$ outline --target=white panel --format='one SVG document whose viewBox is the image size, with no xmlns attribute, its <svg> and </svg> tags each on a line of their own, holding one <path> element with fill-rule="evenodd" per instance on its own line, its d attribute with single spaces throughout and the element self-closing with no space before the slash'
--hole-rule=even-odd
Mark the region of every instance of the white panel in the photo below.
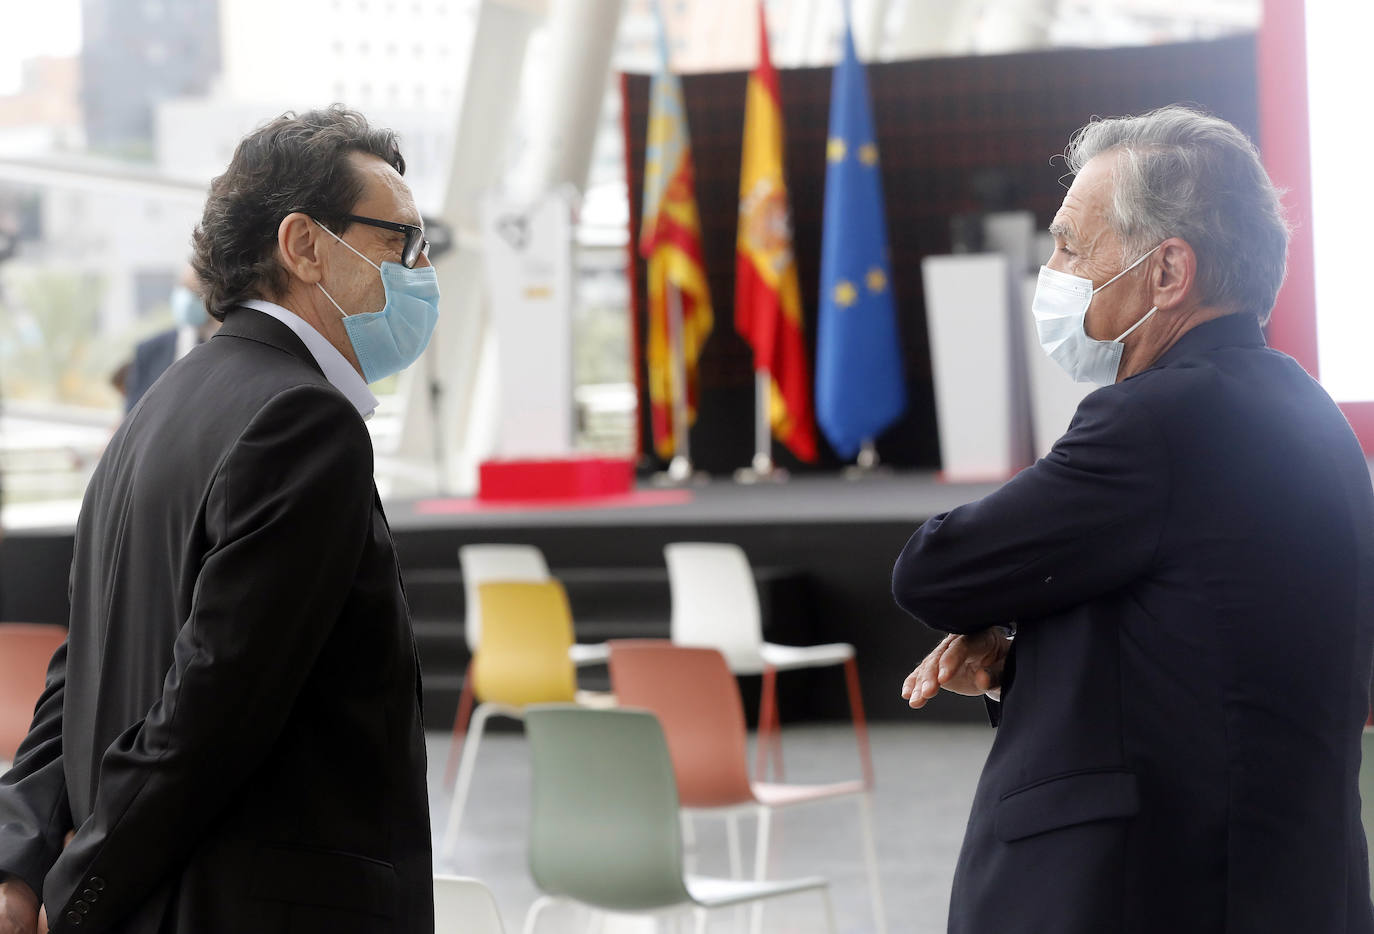
<svg viewBox="0 0 1374 934">
<path fill-rule="evenodd" d="M 1096 388 L 1092 383 L 1077 383 L 1056 363 L 1045 354 L 1039 344 L 1032 315 L 1028 313 L 1022 317 L 1026 339 L 1024 343 L 1030 381 L 1030 392 L 1036 457 L 1043 457 L 1067 428 L 1078 405 L 1087 394 Z M 1023 276 L 1021 287 L 1025 306 L 1028 310 L 1035 291 L 1039 273 Z"/>
<path fill-rule="evenodd" d="M 1008 317 L 1006 323 L 1009 336 L 1008 366 L 1011 392 L 1011 459 L 1018 466 L 1028 465 L 1033 459 L 1032 413 L 1027 366 L 1025 319 L 1031 317 L 1029 298 L 1023 298 L 1021 283 L 1026 272 L 1032 265 L 1032 253 L 1036 238 L 1034 215 L 1029 211 L 990 212 L 983 220 L 985 249 L 999 253 L 1007 258 Z M 1036 345 L 1033 333 L 1029 344 Z"/>
<path fill-rule="evenodd" d="M 996 253 L 925 257 L 922 267 L 943 474 L 950 481 L 984 481 L 1008 477 L 1016 468 L 1012 448 L 1012 376 L 1008 365 L 1010 349 L 1008 321 L 1008 267 L 1006 258 Z"/>
<path fill-rule="evenodd" d="M 571 365 L 572 253 L 572 209 L 565 195 L 553 194 L 530 207 L 516 207 L 492 197 L 485 212 L 485 258 L 492 317 L 497 332 L 500 376 L 500 430 L 497 455 L 506 459 L 565 456 L 573 450 L 573 410 Z"/>
</svg>

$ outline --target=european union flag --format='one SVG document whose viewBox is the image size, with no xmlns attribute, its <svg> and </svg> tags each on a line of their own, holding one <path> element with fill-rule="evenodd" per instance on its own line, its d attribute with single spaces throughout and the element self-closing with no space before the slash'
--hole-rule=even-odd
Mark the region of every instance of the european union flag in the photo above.
<svg viewBox="0 0 1374 934">
<path fill-rule="evenodd" d="M 825 193 L 816 374 L 816 419 L 835 451 L 846 459 L 854 457 L 863 442 L 874 438 L 901 416 L 907 404 L 902 355 L 891 285 L 883 191 L 866 73 L 856 54 L 850 29 L 846 21 L 844 56 L 833 73 Z"/>
</svg>

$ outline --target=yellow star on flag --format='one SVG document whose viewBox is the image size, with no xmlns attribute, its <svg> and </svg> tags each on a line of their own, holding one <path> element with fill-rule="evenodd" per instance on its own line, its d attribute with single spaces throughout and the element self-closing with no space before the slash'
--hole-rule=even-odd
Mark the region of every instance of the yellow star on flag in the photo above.
<svg viewBox="0 0 1374 934">
<path fill-rule="evenodd" d="M 857 290 L 853 284 L 846 280 L 841 280 L 834 289 L 834 297 L 836 304 L 843 308 L 847 308 L 853 305 L 857 300 Z"/>
<path fill-rule="evenodd" d="M 878 294 L 884 291 L 887 286 L 887 279 L 885 274 L 881 268 L 872 267 L 866 275 L 866 284 L 869 290 L 874 294 Z"/>
<path fill-rule="evenodd" d="M 827 146 L 827 157 L 830 162 L 842 162 L 847 153 L 847 147 L 845 141 L 839 137 L 833 137 L 829 139 Z"/>
<path fill-rule="evenodd" d="M 878 160 L 878 150 L 876 144 L 870 142 L 862 145 L 859 149 L 859 159 L 864 165 L 873 166 L 877 164 Z"/>
</svg>

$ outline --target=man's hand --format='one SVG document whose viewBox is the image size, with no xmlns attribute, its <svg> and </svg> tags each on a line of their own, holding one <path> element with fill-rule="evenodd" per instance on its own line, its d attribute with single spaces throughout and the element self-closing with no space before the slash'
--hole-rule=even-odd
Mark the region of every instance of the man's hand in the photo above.
<svg viewBox="0 0 1374 934">
<path fill-rule="evenodd" d="M 970 635 L 947 635 L 904 681 L 901 694 L 913 709 L 921 708 L 943 688 L 955 693 L 971 696 L 987 695 L 996 700 L 1000 699 L 1001 675 L 1011 640 L 998 629 L 990 628 Z"/>
<path fill-rule="evenodd" d="M 36 934 L 41 931 L 46 932 L 46 922 L 40 929 L 39 922 L 40 903 L 37 896 L 27 883 L 11 875 L 0 882 L 0 934 Z"/>
</svg>

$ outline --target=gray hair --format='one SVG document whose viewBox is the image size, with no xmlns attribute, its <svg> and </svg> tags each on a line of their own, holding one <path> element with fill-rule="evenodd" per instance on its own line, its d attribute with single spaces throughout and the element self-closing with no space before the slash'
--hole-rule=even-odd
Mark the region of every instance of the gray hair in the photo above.
<svg viewBox="0 0 1374 934">
<path fill-rule="evenodd" d="M 1169 237 L 1183 238 L 1197 255 L 1197 286 L 1203 303 L 1252 313 L 1266 324 L 1285 273 L 1289 231 L 1277 191 L 1262 165 L 1255 147 L 1239 129 L 1223 120 L 1180 105 L 1171 105 L 1140 116 L 1095 120 L 1073 134 L 1064 156 L 1074 175 L 1099 154 L 1118 152 L 1110 224 L 1129 251 L 1144 252 Z"/>
</svg>

